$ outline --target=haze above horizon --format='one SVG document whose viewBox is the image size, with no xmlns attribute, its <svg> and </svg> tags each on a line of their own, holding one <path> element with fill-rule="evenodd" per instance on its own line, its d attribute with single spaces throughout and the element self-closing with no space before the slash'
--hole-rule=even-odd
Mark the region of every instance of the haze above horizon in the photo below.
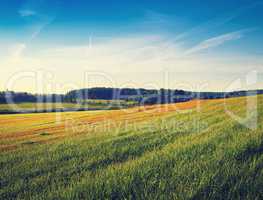
<svg viewBox="0 0 263 200">
<path fill-rule="evenodd" d="M 220 1 L 216 2 L 207 0 L 200 2 L 192 0 L 185 1 L 161 0 L 152 1 L 148 0 L 135 1 L 127 0 L 90 1 L 78 0 L 74 1 L 48 0 L 12 0 L 0 2 L 0 90 L 7 90 L 24 91 L 36 93 L 63 93 L 69 90 L 90 87 L 111 87 L 150 88 L 154 89 L 165 88 L 174 88 L 193 91 L 225 91 L 263 88 L 263 49 L 262 45 L 263 39 L 263 15 L 262 11 L 263 1 L 242 0 L 236 1 Z"/>
</svg>

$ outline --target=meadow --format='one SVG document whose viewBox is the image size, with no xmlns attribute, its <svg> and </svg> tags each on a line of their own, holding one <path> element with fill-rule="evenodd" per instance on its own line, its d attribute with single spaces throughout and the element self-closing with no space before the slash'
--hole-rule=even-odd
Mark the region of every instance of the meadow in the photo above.
<svg viewBox="0 0 263 200">
<path fill-rule="evenodd" d="M 183 103 L 130 108 L 118 110 L 105 110 L 77 112 L 0 115 L 0 199 L 259 199 L 263 199 L 263 95 L 252 97 L 244 97 L 227 99 L 205 100 L 196 100 Z M 256 107 L 248 112 L 251 107 L 250 101 L 256 103 Z M 241 124 L 234 116 L 244 119 Z"/>
<path fill-rule="evenodd" d="M 136 102 L 131 101 L 117 100 L 103 100 L 96 99 L 92 100 L 87 100 L 82 102 L 74 103 L 45 103 L 47 102 L 41 103 L 28 103 L 6 104 L 0 104 L 0 114 L 7 114 L 22 113 L 51 112 L 62 111 L 93 110 L 104 110 L 119 109 L 131 107 L 136 105 Z"/>
</svg>

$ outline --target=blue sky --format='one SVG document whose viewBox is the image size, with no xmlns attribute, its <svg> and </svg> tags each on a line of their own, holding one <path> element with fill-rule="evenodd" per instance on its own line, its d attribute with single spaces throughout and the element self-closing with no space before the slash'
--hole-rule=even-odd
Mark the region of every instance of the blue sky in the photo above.
<svg viewBox="0 0 263 200">
<path fill-rule="evenodd" d="M 37 92 L 39 87 L 35 83 L 35 78 L 22 77 L 15 81 L 13 77 L 20 77 L 19 72 L 40 72 L 52 75 L 49 88 L 44 88 L 44 92 L 64 92 L 72 88 L 86 87 L 83 83 L 83 73 L 95 72 L 102 74 L 99 78 L 91 78 L 90 86 L 142 87 L 153 88 L 165 87 L 198 90 L 210 90 L 217 91 L 228 90 L 236 80 L 242 80 L 238 87 L 247 89 L 246 78 L 253 71 L 257 73 L 257 82 L 251 88 L 263 87 L 261 82 L 263 61 L 262 57 L 263 51 L 262 43 L 263 39 L 263 1 L 241 0 L 231 1 L 211 1 L 139 0 L 128 1 L 118 0 L 98 1 L 80 0 L 70 1 L 52 0 L 7 0 L 1 1 L 0 10 L 0 69 L 0 90 L 10 89 Z M 164 77 L 169 74 L 170 80 L 166 81 Z M 166 86 L 165 82 L 170 82 Z M 60 87 L 55 85 L 59 83 Z"/>
</svg>

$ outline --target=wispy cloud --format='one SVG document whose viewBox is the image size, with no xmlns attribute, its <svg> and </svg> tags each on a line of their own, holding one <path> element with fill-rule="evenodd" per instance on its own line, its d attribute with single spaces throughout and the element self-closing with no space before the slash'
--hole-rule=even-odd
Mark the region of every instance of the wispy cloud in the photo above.
<svg viewBox="0 0 263 200">
<path fill-rule="evenodd" d="M 237 40 L 243 37 L 245 32 L 246 32 L 252 29 L 244 29 L 242 30 L 241 30 L 224 34 L 211 38 L 208 39 L 201 42 L 195 46 L 185 51 L 185 54 L 191 54 L 200 52 L 208 49 L 217 47 L 224 44 L 225 43 L 229 41 Z"/>
<path fill-rule="evenodd" d="M 37 12 L 33 10 L 29 9 L 22 9 L 18 11 L 19 15 L 22 17 L 28 17 L 37 15 Z"/>
<path fill-rule="evenodd" d="M 27 40 L 17 43 L 15 43 L 8 45 L 8 62 L 15 63 L 22 62 L 28 59 L 25 58 L 25 53 L 32 42 L 41 32 L 43 29 L 53 21 L 54 17 L 47 13 L 42 11 L 40 7 L 37 8 L 36 3 L 42 3 L 39 1 L 31 1 L 29 0 L 17 11 L 21 18 L 26 19 L 24 20 L 28 22 L 26 26 L 31 32 L 28 36 Z"/>
<path fill-rule="evenodd" d="M 231 10 L 231 12 L 223 14 L 224 15 L 220 16 L 211 19 L 192 28 L 191 29 L 181 33 L 176 36 L 175 41 L 181 40 L 183 39 L 192 37 L 194 35 L 206 33 L 211 32 L 211 30 L 214 30 L 220 27 L 241 16 L 246 12 L 260 5 L 262 5 L 263 2 L 256 1 L 252 3 L 242 7 L 238 8 L 235 10 Z"/>
<path fill-rule="evenodd" d="M 262 57 L 256 57 L 250 58 L 246 57 L 218 55 L 210 57 L 200 54 L 191 54 L 186 57 L 180 55 L 183 50 L 183 46 L 171 44 L 168 49 L 166 43 L 167 39 L 160 36 L 153 36 L 145 35 L 136 37 L 131 36 L 129 37 L 105 39 L 94 38 L 94 42 L 91 47 L 88 43 L 78 46 L 59 46 L 55 45 L 47 48 L 42 47 L 33 52 L 28 47 L 28 45 L 22 43 L 14 45 L 10 50 L 9 60 L 1 59 L 0 64 L 6 67 L 12 71 L 24 69 L 38 70 L 41 65 L 42 69 L 56 73 L 57 81 L 66 82 L 70 81 L 81 85 L 84 72 L 102 72 L 113 79 L 117 83 L 121 85 L 128 83 L 134 84 L 139 87 L 143 87 L 148 83 L 157 87 L 162 87 L 164 70 L 168 70 L 171 78 L 171 84 L 183 84 L 178 86 L 179 88 L 198 86 L 199 82 L 208 82 L 210 88 L 216 88 L 225 87 L 219 82 L 222 80 L 232 80 L 237 75 L 243 74 L 252 69 L 256 69 L 260 70 L 263 62 Z M 105 85 L 110 86 L 107 78 L 103 77 L 100 81 Z M 170 85 L 176 89 L 177 86 Z M 170 59 L 165 59 L 168 55 Z M 98 86 L 95 82 L 93 86 Z M 27 88 L 28 84 L 23 87 Z M 94 81 L 98 80 L 94 77 Z M 2 76 L 2 79 L 7 78 Z M 248 61 L 250 65 L 247 65 Z"/>
<path fill-rule="evenodd" d="M 26 47 L 26 44 L 22 43 L 18 43 L 13 45 L 8 49 L 9 55 L 9 61 L 15 62 L 21 59 L 22 56 L 24 51 L 25 51 Z"/>
<path fill-rule="evenodd" d="M 27 27 L 32 30 L 32 34 L 31 34 L 29 39 L 26 43 L 30 42 L 38 36 L 43 29 L 51 23 L 54 19 L 55 18 L 53 13 L 49 10 L 45 9 L 45 6 L 44 6 L 46 2 L 42 0 L 27 0 L 17 12 L 19 13 L 19 15 L 27 21 Z"/>
</svg>

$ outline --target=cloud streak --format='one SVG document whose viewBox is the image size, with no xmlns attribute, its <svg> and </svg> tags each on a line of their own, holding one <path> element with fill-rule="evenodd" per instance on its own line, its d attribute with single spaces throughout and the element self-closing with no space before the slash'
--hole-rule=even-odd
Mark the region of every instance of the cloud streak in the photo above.
<svg viewBox="0 0 263 200">
<path fill-rule="evenodd" d="M 19 10 L 18 12 L 21 17 L 28 17 L 37 15 L 36 11 L 29 9 L 21 9 L 23 10 Z"/>
<path fill-rule="evenodd" d="M 230 13 L 227 13 L 219 17 L 214 18 L 203 23 L 194 27 L 191 29 L 176 36 L 175 41 L 182 40 L 182 39 L 191 37 L 193 35 L 202 34 L 220 27 L 223 26 L 229 22 L 241 16 L 246 12 L 258 6 L 263 4 L 263 2 L 256 1 L 251 4 L 238 8 L 237 9 L 233 11 L 232 9 Z"/>
<path fill-rule="evenodd" d="M 54 46 L 46 48 L 41 48 L 35 52 L 29 51 L 25 53 L 27 46 L 23 43 L 14 45 L 10 50 L 10 55 L 9 60 L 1 59 L 0 64 L 9 69 L 10 73 L 23 69 L 29 69 L 35 71 L 39 70 L 39 66 L 43 67 L 42 69 L 52 72 L 57 75 L 57 81 L 67 83 L 69 80 L 80 85 L 82 82 L 84 72 L 102 72 L 112 77 L 117 84 L 135 83 L 139 87 L 143 87 L 147 83 L 162 87 L 163 81 L 163 72 L 167 70 L 171 75 L 173 83 L 185 83 L 186 85 L 180 85 L 180 88 L 194 86 L 200 82 L 204 82 L 211 81 L 212 86 L 208 86 L 210 89 L 224 87 L 221 83 L 222 79 L 227 80 L 233 80 L 234 76 L 242 74 L 252 69 L 261 69 L 263 61 L 261 57 L 250 58 L 246 57 L 227 57 L 219 55 L 210 57 L 204 55 L 192 54 L 186 57 L 180 55 L 185 47 L 172 44 L 168 48 L 166 44 L 167 39 L 160 36 L 153 36 L 146 35 L 142 36 L 117 38 L 95 40 L 91 47 L 87 44 L 70 46 Z M 224 36 L 218 37 L 208 40 L 210 45 L 211 41 L 218 44 L 233 39 L 236 35 L 230 34 L 228 37 Z M 107 80 L 101 80 L 102 84 L 109 86 Z M 23 85 L 24 88 L 28 88 L 28 85 Z M 4 75 L 1 80 L 6 80 Z M 165 59 L 168 55 L 170 59 Z M 251 64 L 247 66 L 248 61 Z M 95 82 L 93 86 L 97 86 Z"/>
<path fill-rule="evenodd" d="M 26 44 L 22 43 L 18 43 L 13 45 L 8 49 L 9 55 L 9 61 L 13 62 L 13 61 L 15 62 L 21 59 L 24 52 L 26 48 Z"/>
<path fill-rule="evenodd" d="M 227 42 L 236 40 L 241 39 L 244 35 L 244 33 L 248 31 L 248 29 L 244 29 L 242 30 L 241 30 L 224 34 L 211 38 L 208 39 L 201 42 L 195 46 L 185 51 L 185 53 L 186 55 L 191 54 L 198 53 L 208 49 L 217 47 L 221 45 L 222 45 Z"/>
<path fill-rule="evenodd" d="M 34 1 L 28 0 L 22 7 L 22 8 L 17 11 L 21 17 L 27 21 L 29 25 L 28 25 L 31 30 L 32 28 L 32 32 L 30 36 L 29 41 L 26 42 L 29 43 L 39 35 L 43 29 L 51 23 L 55 19 L 54 14 L 51 14 L 51 11 L 41 7 L 43 7 L 46 2 L 41 0 Z"/>
</svg>

